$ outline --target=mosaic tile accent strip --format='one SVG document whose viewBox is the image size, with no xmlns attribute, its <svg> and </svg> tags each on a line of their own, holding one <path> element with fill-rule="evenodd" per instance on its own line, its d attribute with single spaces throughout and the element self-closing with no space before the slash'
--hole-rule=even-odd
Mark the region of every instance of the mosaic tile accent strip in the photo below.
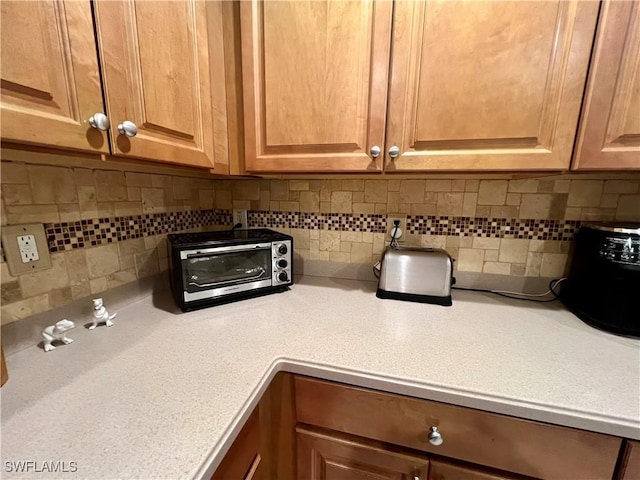
<svg viewBox="0 0 640 480">
<path fill-rule="evenodd" d="M 104 218 L 83 220 L 74 222 L 44 223 L 50 253 L 105 244 L 137 238 L 162 234 L 210 225 L 232 224 L 232 212 L 228 210 L 197 210 L 195 211 L 185 211 Z"/>
<path fill-rule="evenodd" d="M 44 225 L 50 253 L 100 245 L 142 237 L 158 235 L 211 225 L 232 225 L 232 211 L 213 209 L 91 219 L 74 222 L 48 223 Z M 411 216 L 407 216 L 407 230 L 408 234 L 435 235 L 569 241 L 581 225 L 579 221 L 459 217 Z M 291 212 L 248 211 L 248 224 L 249 228 L 285 228 L 382 233 L 386 231 L 386 215 Z"/>
</svg>

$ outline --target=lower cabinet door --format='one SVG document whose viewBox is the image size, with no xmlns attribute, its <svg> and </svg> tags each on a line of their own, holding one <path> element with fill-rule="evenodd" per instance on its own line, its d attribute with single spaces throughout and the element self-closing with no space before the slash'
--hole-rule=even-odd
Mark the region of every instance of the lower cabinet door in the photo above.
<svg viewBox="0 0 640 480">
<path fill-rule="evenodd" d="M 257 408 L 251 415 L 240 432 L 211 479 L 212 480 L 260 480 L 260 466 L 261 456 L 259 452 L 260 446 L 259 414 Z"/>
<path fill-rule="evenodd" d="M 388 450 L 381 446 L 363 444 L 344 437 L 337 433 L 325 433 L 300 427 L 296 429 L 297 451 L 297 480 L 418 480 L 427 480 L 429 463 L 426 458 Z"/>
<path fill-rule="evenodd" d="M 482 471 L 444 462 L 436 461 L 430 461 L 428 480 L 512 480 L 525 477 L 511 476 L 505 476 L 498 474 Z"/>
</svg>

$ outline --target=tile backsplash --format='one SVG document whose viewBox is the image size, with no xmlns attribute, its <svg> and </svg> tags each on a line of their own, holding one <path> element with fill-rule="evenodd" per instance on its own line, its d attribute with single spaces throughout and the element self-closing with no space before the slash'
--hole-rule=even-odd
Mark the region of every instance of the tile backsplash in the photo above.
<svg viewBox="0 0 640 480">
<path fill-rule="evenodd" d="M 202 229 L 231 224 L 231 209 L 247 209 L 249 227 L 270 227 L 292 235 L 303 272 L 305 261 L 368 265 L 378 260 L 385 246 L 386 214 L 407 214 L 407 233 L 403 238 L 407 244 L 446 248 L 455 259 L 457 271 L 537 277 L 560 277 L 565 271 L 571 240 L 581 221 L 606 220 L 640 220 L 640 174 L 580 178 L 576 175 L 517 180 L 471 179 L 400 179 L 396 178 L 302 179 L 217 179 L 82 168 L 69 168 L 1 162 L 2 224 L 45 223 L 53 268 L 17 277 L 10 276 L 6 263 L 0 263 L 2 324 L 8 323 L 164 271 L 169 267 L 165 234 L 172 231 Z"/>
</svg>

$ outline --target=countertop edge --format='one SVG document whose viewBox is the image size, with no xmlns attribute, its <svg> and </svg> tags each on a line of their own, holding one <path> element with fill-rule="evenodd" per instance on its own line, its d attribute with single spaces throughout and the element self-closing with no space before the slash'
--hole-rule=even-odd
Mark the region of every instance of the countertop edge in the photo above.
<svg viewBox="0 0 640 480">
<path fill-rule="evenodd" d="M 309 376 L 323 380 L 333 381 L 389 393 L 397 394 L 495 413 L 558 426 L 579 429 L 601 434 L 640 440 L 640 423 L 631 419 L 616 417 L 540 404 L 442 385 L 415 381 L 408 379 L 374 374 L 338 367 L 328 364 L 315 363 L 286 357 L 279 357 L 273 361 L 253 391 L 209 454 L 205 461 L 197 470 L 193 478 L 200 480 L 210 479 L 226 454 L 248 418 L 256 407 L 277 373 L 282 372 Z"/>
</svg>

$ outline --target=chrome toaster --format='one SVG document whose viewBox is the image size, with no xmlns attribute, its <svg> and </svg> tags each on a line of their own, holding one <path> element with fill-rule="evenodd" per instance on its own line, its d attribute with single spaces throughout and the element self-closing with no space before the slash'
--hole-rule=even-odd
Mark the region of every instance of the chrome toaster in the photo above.
<svg viewBox="0 0 640 480">
<path fill-rule="evenodd" d="M 380 298 L 403 300 L 447 306 L 452 306 L 451 288 L 455 281 L 453 274 L 453 261 L 447 252 L 442 249 L 411 247 L 390 247 L 384 252 L 381 264 L 379 283 L 376 296 Z"/>
</svg>

